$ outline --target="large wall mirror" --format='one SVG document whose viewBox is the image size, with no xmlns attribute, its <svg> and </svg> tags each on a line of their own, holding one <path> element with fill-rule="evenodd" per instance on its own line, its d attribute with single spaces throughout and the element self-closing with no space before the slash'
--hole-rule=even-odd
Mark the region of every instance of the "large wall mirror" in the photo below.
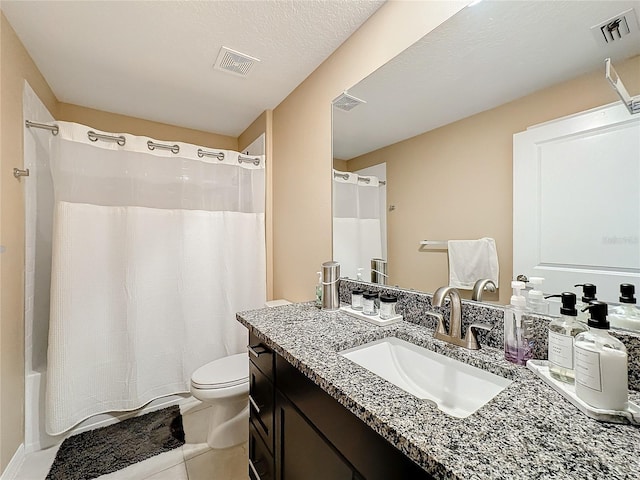
<svg viewBox="0 0 640 480">
<path fill-rule="evenodd" d="M 448 254 L 444 244 L 421 245 L 422 240 L 441 242 L 489 237 L 495 239 L 500 269 L 499 292 L 485 294 L 484 300 L 504 304 L 509 302 L 513 272 L 513 242 L 514 190 L 513 185 L 514 135 L 530 127 L 620 101 L 616 93 L 606 80 L 604 60 L 610 57 L 631 96 L 640 94 L 640 32 L 638 28 L 640 1 L 484 1 L 464 9 L 381 68 L 346 91 L 350 97 L 344 97 L 333 107 L 333 142 L 334 170 L 355 173 L 350 179 L 336 179 L 343 183 L 375 185 L 383 193 L 374 198 L 369 190 L 356 195 L 356 207 L 344 207 L 345 189 L 334 182 L 334 259 L 349 265 L 350 278 L 361 267 L 364 281 L 369 279 L 368 257 L 378 254 L 387 259 L 388 284 L 429 292 L 449 283 Z M 369 210 L 362 215 L 369 223 L 356 231 L 336 227 L 336 218 L 364 205 Z M 344 236 L 368 237 L 377 231 L 383 232 L 370 251 L 359 252 L 357 247 L 341 248 Z M 629 212 L 640 219 L 640 180 L 626 183 L 638 190 L 629 197 L 639 199 Z M 570 215 L 581 208 L 579 198 L 572 204 L 559 206 L 559 215 Z M 632 260 L 624 266 L 640 289 L 640 271 Z M 621 15 L 623 20 L 618 27 L 599 29 Z M 609 291 L 604 301 L 618 301 Z M 579 291 L 568 283 L 565 290 Z M 588 274 L 581 281 L 590 282 Z M 462 292 L 468 299 L 471 292 Z"/>
</svg>

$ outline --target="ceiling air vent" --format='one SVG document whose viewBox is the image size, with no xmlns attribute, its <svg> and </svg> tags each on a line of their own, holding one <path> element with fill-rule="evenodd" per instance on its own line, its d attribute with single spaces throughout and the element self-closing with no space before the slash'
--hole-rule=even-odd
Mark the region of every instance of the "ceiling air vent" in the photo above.
<svg viewBox="0 0 640 480">
<path fill-rule="evenodd" d="M 246 77 L 252 68 L 254 64 L 260 61 L 259 59 L 246 55 L 223 46 L 221 49 L 213 68 L 239 76 Z"/>
<path fill-rule="evenodd" d="M 341 110 L 345 111 L 349 111 L 361 104 L 366 103 L 366 101 L 350 95 L 345 91 L 333 100 L 333 106 Z"/>
<path fill-rule="evenodd" d="M 598 42 L 602 44 L 611 44 L 619 41 L 630 34 L 638 32 L 638 25 L 634 9 L 630 9 L 597 25 L 591 27 L 591 29 Z"/>
</svg>

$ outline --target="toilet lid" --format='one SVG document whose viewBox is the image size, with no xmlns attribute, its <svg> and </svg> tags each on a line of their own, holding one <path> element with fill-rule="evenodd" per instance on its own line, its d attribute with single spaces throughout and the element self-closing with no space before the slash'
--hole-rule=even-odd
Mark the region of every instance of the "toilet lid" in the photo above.
<svg viewBox="0 0 640 480">
<path fill-rule="evenodd" d="M 242 353 L 221 358 L 211 362 L 197 369 L 192 376 L 192 384 L 197 387 L 211 389 L 235 386 L 243 383 L 248 382 L 249 370 L 249 361 L 247 353 Z"/>
</svg>

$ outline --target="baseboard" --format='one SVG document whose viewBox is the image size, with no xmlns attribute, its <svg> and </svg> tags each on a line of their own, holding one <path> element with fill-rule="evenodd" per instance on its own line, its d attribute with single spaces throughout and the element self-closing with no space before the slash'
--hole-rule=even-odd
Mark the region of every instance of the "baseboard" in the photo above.
<svg viewBox="0 0 640 480">
<path fill-rule="evenodd" d="M 24 444 L 20 444 L 20 445 L 7 466 L 0 476 L 0 480 L 14 480 L 16 477 L 24 461 L 25 457 L 25 451 Z"/>
</svg>

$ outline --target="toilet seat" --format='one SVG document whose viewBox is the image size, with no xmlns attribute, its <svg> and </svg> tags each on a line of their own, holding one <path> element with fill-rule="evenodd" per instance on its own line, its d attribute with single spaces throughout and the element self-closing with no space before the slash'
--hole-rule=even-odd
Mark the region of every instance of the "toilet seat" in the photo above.
<svg viewBox="0 0 640 480">
<path fill-rule="evenodd" d="M 234 355 L 224 357 L 204 365 L 196 370 L 191 377 L 191 381 L 192 387 L 201 390 L 212 390 L 225 389 L 240 386 L 247 384 L 247 390 L 248 392 L 249 370 L 249 361 L 246 352 Z"/>
</svg>

